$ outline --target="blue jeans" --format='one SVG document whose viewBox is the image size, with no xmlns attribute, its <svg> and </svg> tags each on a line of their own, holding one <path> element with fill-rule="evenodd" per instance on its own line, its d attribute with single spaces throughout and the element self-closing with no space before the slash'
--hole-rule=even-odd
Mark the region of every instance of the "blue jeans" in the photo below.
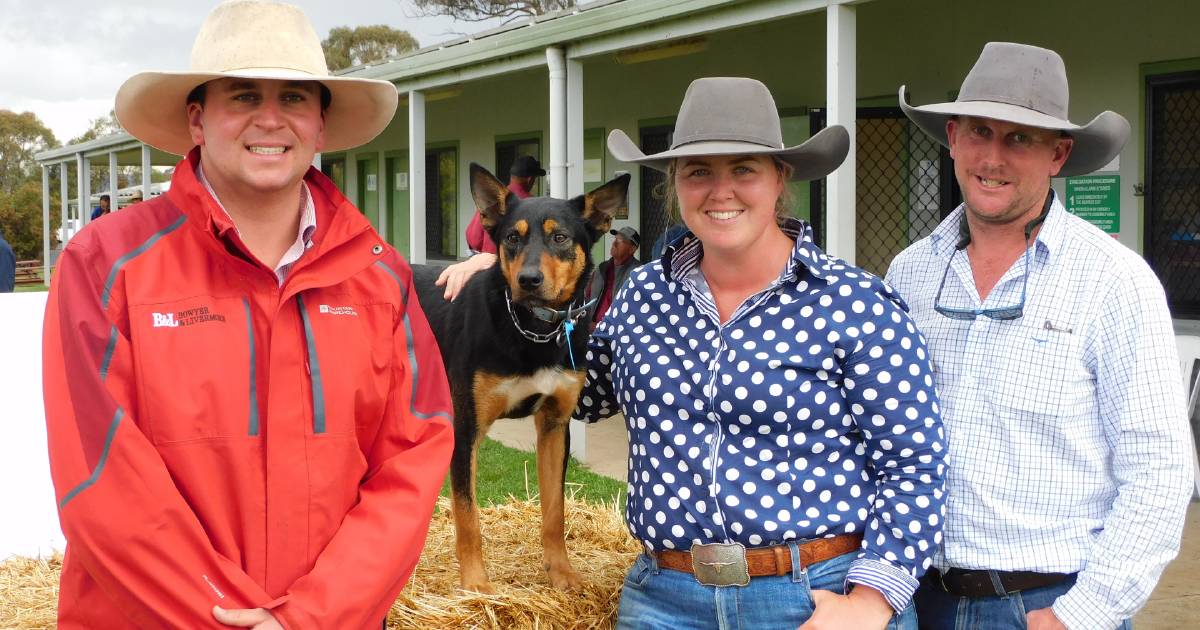
<svg viewBox="0 0 1200 630">
<path fill-rule="evenodd" d="M 1031 611 L 1050 607 L 1056 599 L 1064 594 L 1074 585 L 1076 578 L 1073 574 L 1065 581 L 1059 584 L 1012 593 L 1003 598 L 998 596 L 974 598 L 958 597 L 946 592 L 929 577 L 924 578 L 914 598 L 921 630 L 1025 630 L 1027 626 L 1026 614 Z M 1117 630 L 1132 630 L 1132 622 L 1126 619 Z"/>
<path fill-rule="evenodd" d="M 795 630 L 813 614 L 812 590 L 827 590 L 842 594 L 846 572 L 857 554 L 850 553 L 804 568 L 799 567 L 799 553 L 792 543 L 793 570 L 790 575 L 753 577 L 748 586 L 715 587 L 702 585 L 690 574 L 658 567 L 654 558 L 643 552 L 624 578 L 616 627 L 620 630 L 776 630 Z M 911 605 L 900 614 L 893 617 L 886 630 L 916 630 L 915 611 Z"/>
</svg>

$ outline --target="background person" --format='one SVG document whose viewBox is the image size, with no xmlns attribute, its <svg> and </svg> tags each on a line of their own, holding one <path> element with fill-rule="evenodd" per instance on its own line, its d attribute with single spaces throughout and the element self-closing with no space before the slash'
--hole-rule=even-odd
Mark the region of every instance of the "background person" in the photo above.
<svg viewBox="0 0 1200 630">
<path fill-rule="evenodd" d="M 480 215 L 476 210 L 466 230 L 466 238 L 468 246 L 473 252 L 472 257 L 462 262 L 447 266 L 436 281 L 437 286 L 446 286 L 445 298 L 452 301 L 473 274 L 495 265 L 497 247 L 483 227 Z M 547 175 L 534 156 L 523 155 L 517 157 L 510 168 L 508 190 L 520 199 L 528 198 L 539 177 Z"/>
<path fill-rule="evenodd" d="M 99 206 L 93 209 L 90 219 L 94 220 L 99 217 L 109 213 L 111 206 L 111 200 L 109 194 L 102 194 L 99 199 Z"/>
<path fill-rule="evenodd" d="M 16 261 L 14 251 L 9 243 L 4 239 L 3 234 L 0 234 L 0 293 L 9 293 L 14 291 L 15 287 L 15 277 Z"/>
<path fill-rule="evenodd" d="M 610 258 L 602 263 L 594 270 L 585 296 L 587 300 L 595 299 L 597 300 L 589 326 L 593 330 L 598 322 L 603 318 L 615 294 L 624 283 L 631 271 L 642 264 L 634 255 L 640 244 L 640 236 L 634 228 L 626 226 L 619 230 L 613 229 L 609 233 L 615 237 L 610 249 Z"/>
</svg>

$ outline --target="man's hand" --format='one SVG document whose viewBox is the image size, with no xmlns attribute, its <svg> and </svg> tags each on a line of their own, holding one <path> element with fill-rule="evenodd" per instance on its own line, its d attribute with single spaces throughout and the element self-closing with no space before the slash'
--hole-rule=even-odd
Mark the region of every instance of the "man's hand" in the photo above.
<svg viewBox="0 0 1200 630">
<path fill-rule="evenodd" d="M 1067 630 L 1066 626 L 1056 617 L 1051 608 L 1044 608 L 1031 611 L 1027 614 L 1027 626 L 1028 630 Z"/>
<path fill-rule="evenodd" d="M 449 301 L 453 301 L 470 278 L 476 273 L 491 267 L 496 263 L 497 255 L 489 253 L 479 253 L 464 261 L 446 267 L 435 282 L 436 286 L 446 286 L 444 298 Z"/>
<path fill-rule="evenodd" d="M 840 595 L 831 591 L 819 590 L 813 591 L 814 613 L 807 622 L 800 626 L 800 630 L 825 630 L 842 628 L 852 630 L 883 630 L 891 619 L 893 610 L 881 593 L 875 589 L 856 584 L 849 595 Z"/>
<path fill-rule="evenodd" d="M 283 626 L 275 619 L 269 611 L 263 608 L 226 610 L 218 606 L 213 607 L 213 616 L 220 622 L 228 626 L 252 628 L 252 630 L 283 630 Z"/>
</svg>

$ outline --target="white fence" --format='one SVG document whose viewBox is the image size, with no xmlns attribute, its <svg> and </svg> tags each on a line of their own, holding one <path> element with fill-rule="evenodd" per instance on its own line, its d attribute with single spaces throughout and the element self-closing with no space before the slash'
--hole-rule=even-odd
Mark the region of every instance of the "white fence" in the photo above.
<svg viewBox="0 0 1200 630">
<path fill-rule="evenodd" d="M 51 482 L 47 452 L 41 377 L 41 334 L 47 292 L 0 294 L 0 400 L 3 404 L 4 437 L 0 441 L 0 509 L 5 514 L 0 520 L 0 562 L 12 555 L 43 556 L 65 548 L 65 540 L 59 528 L 54 492 Z"/>
</svg>

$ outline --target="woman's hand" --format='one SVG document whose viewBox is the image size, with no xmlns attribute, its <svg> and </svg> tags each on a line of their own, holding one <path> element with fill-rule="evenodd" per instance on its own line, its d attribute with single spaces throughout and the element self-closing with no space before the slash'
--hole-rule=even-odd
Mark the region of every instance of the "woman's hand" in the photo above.
<svg viewBox="0 0 1200 630">
<path fill-rule="evenodd" d="M 859 630 L 884 630 L 891 618 L 894 611 L 880 592 L 870 587 L 856 584 L 848 595 L 841 595 L 830 591 L 820 590 L 813 591 L 814 613 L 807 622 L 800 626 L 800 630 L 823 630 L 836 629 Z"/>
<path fill-rule="evenodd" d="M 435 286 L 446 286 L 444 298 L 449 301 L 453 301 L 458 295 L 469 279 L 476 273 L 491 267 L 496 263 L 497 255 L 489 253 L 479 253 L 464 261 L 447 266 L 441 273 L 435 282 Z"/>
<path fill-rule="evenodd" d="M 283 630 L 283 626 L 278 622 L 268 610 L 262 608 L 248 609 L 237 609 L 227 610 L 215 605 L 213 612 L 214 617 L 220 622 L 228 626 L 252 628 L 252 630 Z"/>
</svg>

